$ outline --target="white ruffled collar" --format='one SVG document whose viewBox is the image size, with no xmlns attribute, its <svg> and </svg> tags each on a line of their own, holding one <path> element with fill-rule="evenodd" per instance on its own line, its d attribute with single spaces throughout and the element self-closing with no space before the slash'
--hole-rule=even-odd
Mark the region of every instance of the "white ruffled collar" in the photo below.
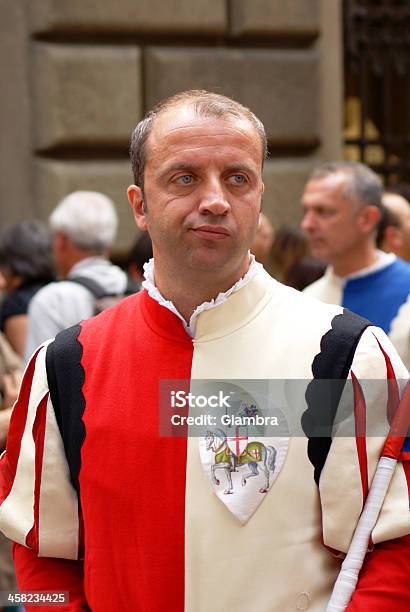
<svg viewBox="0 0 410 612">
<path fill-rule="evenodd" d="M 142 283 L 142 287 L 147 290 L 150 297 L 156 301 L 162 306 L 174 313 L 182 322 L 187 333 L 193 338 L 195 334 L 196 322 L 199 315 L 205 311 L 218 306 L 227 300 L 227 298 L 247 284 L 257 274 L 263 269 L 263 265 L 256 261 L 254 255 L 250 254 L 250 263 L 249 268 L 245 275 L 234 284 L 228 291 L 218 294 L 216 298 L 201 304 L 197 307 L 191 316 L 188 325 L 184 318 L 179 312 L 171 301 L 165 299 L 161 294 L 155 284 L 154 263 L 153 257 L 144 265 L 144 275 L 145 279 Z"/>
</svg>

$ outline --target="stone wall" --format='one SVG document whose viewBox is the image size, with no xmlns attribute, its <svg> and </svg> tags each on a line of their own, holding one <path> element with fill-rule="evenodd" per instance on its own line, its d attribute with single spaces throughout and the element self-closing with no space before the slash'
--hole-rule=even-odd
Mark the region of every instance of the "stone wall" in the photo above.
<svg viewBox="0 0 410 612">
<path fill-rule="evenodd" d="M 133 127 L 147 109 L 162 98 L 183 89 L 205 88 L 232 96 L 250 107 L 266 124 L 271 157 L 266 166 L 264 208 L 276 226 L 298 221 L 300 194 L 308 172 L 318 160 L 341 157 L 341 85 L 340 0 L 139 0 L 0 0 L 0 70 L 3 86 L 0 120 L 2 146 L 0 152 L 0 225 L 29 216 L 46 217 L 61 197 L 75 189 L 98 189 L 115 199 L 121 219 L 118 248 L 124 249 L 136 235 L 126 200 L 126 187 L 131 181 L 127 152 L 128 140 Z"/>
</svg>

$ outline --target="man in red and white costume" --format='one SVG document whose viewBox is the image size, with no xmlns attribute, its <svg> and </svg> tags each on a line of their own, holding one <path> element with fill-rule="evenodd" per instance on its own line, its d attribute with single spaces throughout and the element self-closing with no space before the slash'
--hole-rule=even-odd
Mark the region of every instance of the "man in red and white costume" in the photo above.
<svg viewBox="0 0 410 612">
<path fill-rule="evenodd" d="M 173 612 L 247 611 L 324 610 L 362 508 L 384 439 L 372 434 L 376 422 L 387 418 L 387 385 L 378 394 L 364 388 L 364 400 L 351 408 L 357 436 L 344 433 L 346 419 L 338 418 L 338 403 L 320 406 L 315 403 L 314 383 L 322 378 L 347 378 L 340 405 L 354 379 L 403 379 L 408 375 L 385 333 L 339 307 L 322 304 L 274 281 L 248 254 L 258 223 L 263 190 L 262 169 L 267 144 L 262 124 L 248 109 L 220 95 L 194 91 L 182 93 L 158 105 L 137 127 L 130 142 L 135 184 L 127 191 L 138 227 L 151 233 L 154 257 L 146 269 L 145 290 L 94 318 L 60 333 L 55 340 L 40 348 L 29 363 L 12 419 L 6 453 L 0 461 L 0 528 L 16 542 L 14 555 L 21 590 L 69 590 L 70 602 L 62 610 Z M 159 436 L 159 382 L 174 379 L 310 380 L 299 421 L 303 435 L 288 440 L 268 492 L 257 491 L 249 503 L 249 484 L 224 497 L 201 461 L 198 438 Z M 409 458 L 404 451 L 372 536 L 374 547 L 367 559 L 348 611 L 384 612 L 410 609 Z M 315 422 L 327 429 L 321 438 L 315 436 Z"/>
</svg>

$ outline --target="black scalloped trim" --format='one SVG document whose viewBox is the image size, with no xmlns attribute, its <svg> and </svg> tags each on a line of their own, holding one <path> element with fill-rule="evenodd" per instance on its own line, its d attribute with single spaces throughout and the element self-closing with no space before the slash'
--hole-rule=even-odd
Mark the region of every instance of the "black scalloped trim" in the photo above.
<svg viewBox="0 0 410 612">
<path fill-rule="evenodd" d="M 83 350 L 78 338 L 81 329 L 80 325 L 75 325 L 59 333 L 51 344 L 47 347 L 46 358 L 46 368 L 50 395 L 63 442 L 72 482 L 80 500 L 79 474 L 81 466 L 81 450 L 85 437 L 85 427 L 82 419 L 85 407 L 85 400 L 82 390 L 85 378 L 85 374 L 81 361 Z"/>
<path fill-rule="evenodd" d="M 301 420 L 303 430 L 308 438 L 308 457 L 314 468 L 314 477 L 317 485 L 332 442 L 332 428 L 337 409 L 353 359 L 356 348 L 363 333 L 371 323 L 367 320 L 344 309 L 343 312 L 332 319 L 331 328 L 322 338 L 320 345 L 320 353 L 315 356 L 312 365 L 313 378 L 307 388 L 305 396 L 308 408 L 303 414 Z"/>
</svg>

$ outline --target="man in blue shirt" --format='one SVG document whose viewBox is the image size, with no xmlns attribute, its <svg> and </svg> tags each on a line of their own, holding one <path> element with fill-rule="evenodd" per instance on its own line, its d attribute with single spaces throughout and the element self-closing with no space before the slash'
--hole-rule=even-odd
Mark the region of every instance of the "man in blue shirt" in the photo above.
<svg viewBox="0 0 410 612">
<path fill-rule="evenodd" d="M 307 236 L 312 252 L 315 256 L 329 264 L 324 276 L 305 289 L 306 293 L 328 303 L 339 304 L 368 319 L 374 324 L 381 327 L 389 336 L 407 367 L 410 368 L 410 265 L 391 253 L 384 253 L 376 248 L 376 233 L 381 214 L 383 188 L 380 178 L 365 165 L 354 162 L 333 162 L 322 165 L 313 172 L 306 185 L 302 199 L 304 215 L 301 225 Z"/>
</svg>

